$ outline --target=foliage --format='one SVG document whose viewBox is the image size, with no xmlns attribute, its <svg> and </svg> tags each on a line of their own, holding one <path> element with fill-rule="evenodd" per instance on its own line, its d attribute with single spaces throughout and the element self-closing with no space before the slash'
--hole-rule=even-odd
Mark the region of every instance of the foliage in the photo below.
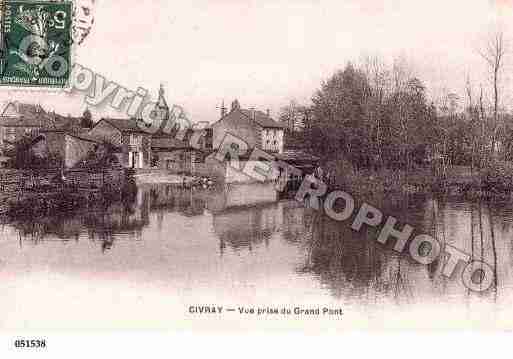
<svg viewBox="0 0 513 359">
<path fill-rule="evenodd" d="M 386 75 L 386 71 L 382 70 L 381 82 L 377 83 L 370 75 L 363 70 L 348 64 L 343 71 L 338 71 L 322 85 L 312 98 L 313 105 L 311 109 L 312 115 L 311 127 L 307 128 L 310 148 L 327 159 L 342 151 L 357 169 L 382 166 L 397 168 L 411 167 L 424 162 L 429 148 L 440 140 L 440 131 L 435 107 L 427 101 L 424 84 L 417 78 L 409 75 L 398 65 L 391 70 L 392 75 Z"/>
<path fill-rule="evenodd" d="M 508 192 L 513 190 L 513 164 L 509 162 L 501 161 L 491 161 L 483 169 L 481 173 L 482 185 L 487 189 L 496 192 Z"/>
</svg>

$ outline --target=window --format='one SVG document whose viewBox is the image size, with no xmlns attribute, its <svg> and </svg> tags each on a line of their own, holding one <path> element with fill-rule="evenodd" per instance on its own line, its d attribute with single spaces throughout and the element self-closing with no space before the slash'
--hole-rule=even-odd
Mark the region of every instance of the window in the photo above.
<svg viewBox="0 0 513 359">
<path fill-rule="evenodd" d="M 11 141 L 15 141 L 16 139 L 16 129 L 11 127 L 10 128 L 6 128 L 6 140 Z"/>
<path fill-rule="evenodd" d="M 132 134 L 130 136 L 130 145 L 133 146 L 140 146 L 142 143 L 142 137 L 138 135 Z"/>
</svg>

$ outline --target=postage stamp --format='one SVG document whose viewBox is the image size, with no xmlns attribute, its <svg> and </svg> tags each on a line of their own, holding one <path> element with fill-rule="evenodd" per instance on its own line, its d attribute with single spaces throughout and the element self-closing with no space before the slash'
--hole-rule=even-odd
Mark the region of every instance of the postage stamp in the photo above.
<svg viewBox="0 0 513 359">
<path fill-rule="evenodd" d="M 72 45 L 73 4 L 71 1 L 51 2 L 23 0 L 0 0 L 1 20 L 2 18 L 0 37 L 1 42 L 0 73 L 0 85 L 16 87 L 32 87 L 63 88 L 67 85 L 71 69 Z"/>
</svg>

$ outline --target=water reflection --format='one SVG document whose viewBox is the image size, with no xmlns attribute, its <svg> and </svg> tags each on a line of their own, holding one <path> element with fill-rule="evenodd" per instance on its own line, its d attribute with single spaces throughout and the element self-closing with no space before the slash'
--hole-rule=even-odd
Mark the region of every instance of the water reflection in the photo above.
<svg viewBox="0 0 513 359">
<path fill-rule="evenodd" d="M 116 243 L 129 241 L 139 251 L 131 258 L 141 271 L 152 272 L 152 277 L 165 281 L 169 274 L 164 267 L 155 267 L 155 259 L 190 269 L 183 277 L 201 277 L 210 270 L 209 285 L 213 290 L 227 289 L 226 275 L 255 266 L 255 276 L 243 279 L 257 284 L 260 273 L 267 273 L 267 280 L 272 282 L 274 277 L 271 273 L 275 271 L 293 287 L 297 281 L 337 299 L 370 304 L 380 303 L 384 298 L 400 304 L 409 304 L 428 298 L 445 298 L 475 296 L 463 287 L 459 277 L 447 278 L 441 275 L 442 261 L 438 260 L 427 267 L 412 261 L 409 255 L 394 252 L 391 245 L 384 246 L 376 241 L 377 232 L 367 229 L 355 234 L 350 228 L 350 224 L 336 222 L 292 200 L 275 201 L 272 190 L 261 185 L 232 187 L 223 192 L 199 191 L 168 185 L 139 186 L 136 196 L 129 200 L 121 200 L 71 212 L 25 218 L 21 217 L 6 219 L 4 241 L 32 242 L 38 245 L 61 240 L 66 246 L 89 240 L 105 255 L 116 252 Z M 513 247 L 510 239 L 513 219 L 513 207 L 508 204 L 488 204 L 418 197 L 393 201 L 383 211 L 414 227 L 418 233 L 430 234 L 439 240 L 443 246 L 452 245 L 470 254 L 473 259 L 483 260 L 492 265 L 498 281 L 492 290 L 479 296 L 488 298 L 496 296 L 512 287 L 511 278 Z M 202 259 L 199 267 L 186 266 L 196 254 Z M 180 231 L 192 229 L 183 239 Z M 37 255 L 37 252 L 24 252 L 24 256 Z M 94 266 L 99 259 L 95 257 L 89 265 Z M 123 266 L 117 269 L 123 276 Z M 55 256 L 64 255 L 56 251 Z"/>
<path fill-rule="evenodd" d="M 416 229 L 416 233 L 429 234 L 439 240 L 443 248 L 448 245 L 462 250 L 474 260 L 484 261 L 492 267 L 495 275 L 494 285 L 489 290 L 482 293 L 471 292 L 462 285 L 461 274 L 462 266 L 458 267 L 456 274 L 449 279 L 442 275 L 443 263 L 440 258 L 428 266 L 421 265 L 413 261 L 407 253 L 399 254 L 392 250 L 393 241 L 385 246 L 376 241 L 378 234 L 374 231 L 368 230 L 356 233 L 350 229 L 348 224 L 342 224 L 320 215 L 316 216 L 309 248 L 308 260 L 300 272 L 316 275 L 335 297 L 352 298 L 369 303 L 379 302 L 381 298 L 393 299 L 400 303 L 412 303 L 428 297 L 450 299 L 456 296 L 475 296 L 496 299 L 499 291 L 508 292 L 511 288 L 512 245 L 511 240 L 511 204 L 499 204 L 469 203 L 453 200 L 449 201 L 426 199 L 422 201 L 410 201 L 401 211 L 396 207 L 383 212 L 401 219 L 403 224 L 408 223 Z"/>
</svg>

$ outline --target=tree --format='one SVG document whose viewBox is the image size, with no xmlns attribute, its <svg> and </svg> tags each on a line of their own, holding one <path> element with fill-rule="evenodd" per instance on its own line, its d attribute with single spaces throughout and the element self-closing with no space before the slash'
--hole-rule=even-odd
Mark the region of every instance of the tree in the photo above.
<svg viewBox="0 0 513 359">
<path fill-rule="evenodd" d="M 428 145 L 438 143 L 441 137 L 437 119 L 436 108 L 428 102 L 425 87 L 421 80 L 415 76 L 406 62 L 400 59 L 395 61 L 391 71 L 387 69 L 383 62 L 376 58 L 367 58 L 362 68 L 355 68 L 351 63 L 323 83 L 312 99 L 313 105 L 311 109 L 311 126 L 307 127 L 308 137 L 312 142 L 310 148 L 326 158 L 338 157 L 341 153 L 357 167 L 386 166 L 408 168 L 415 163 L 422 163 L 427 155 Z"/>
<path fill-rule="evenodd" d="M 490 155 L 494 151 L 496 144 L 499 127 L 499 120 L 498 115 L 500 103 L 500 93 L 499 86 L 500 78 L 504 64 L 504 58 L 506 54 L 506 49 L 503 30 L 497 30 L 489 35 L 483 48 L 484 49 L 478 51 L 480 55 L 485 61 L 491 74 L 493 86 L 493 121 L 491 138 Z"/>
<path fill-rule="evenodd" d="M 385 63 L 379 56 L 368 56 L 363 59 L 363 68 L 371 88 L 371 98 L 367 104 L 368 106 L 367 112 L 371 139 L 371 143 L 374 145 L 372 150 L 374 154 L 374 165 L 383 166 L 383 116 L 385 109 L 385 99 L 389 96 L 391 84 L 390 77 L 390 72 L 386 67 Z"/>
<path fill-rule="evenodd" d="M 279 116 L 279 121 L 283 123 L 286 127 L 288 131 L 293 132 L 299 132 L 303 130 L 305 126 L 305 119 L 307 108 L 304 106 L 298 104 L 295 100 L 291 100 L 289 104 L 281 108 Z"/>
<path fill-rule="evenodd" d="M 342 149 L 353 162 L 358 165 L 365 161 L 368 154 L 363 149 L 368 147 L 369 139 L 365 120 L 367 109 L 366 103 L 370 97 L 371 91 L 368 81 L 364 73 L 349 63 L 343 71 L 338 71 L 329 79 L 322 84 L 320 89 L 315 93 L 312 99 L 313 104 L 312 109 L 313 121 L 311 127 L 313 148 L 322 154 L 330 156 L 336 155 Z"/>
</svg>

